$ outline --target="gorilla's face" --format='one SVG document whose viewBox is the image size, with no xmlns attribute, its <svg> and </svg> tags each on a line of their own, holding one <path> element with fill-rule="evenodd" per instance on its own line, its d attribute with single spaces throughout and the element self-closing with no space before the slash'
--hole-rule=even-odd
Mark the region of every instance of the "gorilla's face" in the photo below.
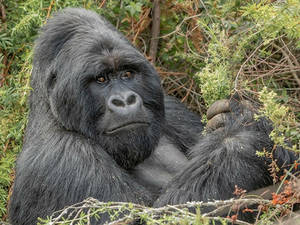
<svg viewBox="0 0 300 225">
<path fill-rule="evenodd" d="M 121 70 L 114 70 L 110 69 L 99 74 L 94 81 L 89 84 L 89 91 L 95 100 L 102 98 L 102 102 L 105 103 L 105 109 L 103 117 L 98 121 L 97 128 L 103 135 L 110 136 L 116 135 L 120 136 L 132 131 L 141 130 L 147 130 L 153 118 L 150 110 L 145 107 L 141 96 L 138 92 L 138 88 L 139 78 L 141 78 L 141 73 L 132 69 L 133 68 L 127 69 L 125 68 Z"/>
<path fill-rule="evenodd" d="M 116 39 L 110 39 L 99 36 L 85 37 L 79 36 L 68 41 L 60 52 L 57 57 L 47 84 L 52 113 L 63 127 L 71 131 L 75 131 L 96 141 L 121 165 L 127 169 L 133 167 L 151 154 L 159 139 L 161 126 L 164 121 L 164 114 L 163 95 L 158 76 L 154 69 L 150 64 L 137 50 L 124 40 Z"/>
</svg>

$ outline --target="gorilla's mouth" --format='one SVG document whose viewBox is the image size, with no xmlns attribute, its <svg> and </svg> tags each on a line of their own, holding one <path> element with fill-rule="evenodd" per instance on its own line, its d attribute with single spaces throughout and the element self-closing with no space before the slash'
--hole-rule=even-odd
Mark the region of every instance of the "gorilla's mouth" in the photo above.
<svg viewBox="0 0 300 225">
<path fill-rule="evenodd" d="M 120 132 L 123 131 L 127 131 L 127 132 L 131 130 L 134 130 L 141 127 L 147 127 L 151 124 L 147 122 L 138 121 L 136 122 L 132 122 L 123 124 L 119 126 L 109 129 L 105 131 L 104 130 L 104 134 L 109 135 L 115 134 Z"/>
</svg>

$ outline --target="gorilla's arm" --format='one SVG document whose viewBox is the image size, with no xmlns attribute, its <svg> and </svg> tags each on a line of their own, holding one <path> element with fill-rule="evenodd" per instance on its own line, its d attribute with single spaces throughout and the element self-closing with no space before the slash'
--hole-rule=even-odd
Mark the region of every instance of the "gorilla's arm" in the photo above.
<svg viewBox="0 0 300 225">
<path fill-rule="evenodd" d="M 252 120 L 251 113 L 245 111 L 243 106 L 237 106 L 231 114 L 224 122 L 224 127 L 211 132 L 204 136 L 199 138 L 198 144 L 193 147 L 190 154 L 190 160 L 182 170 L 174 176 L 173 180 L 167 185 L 163 193 L 155 203 L 156 207 L 168 204 L 173 204 L 184 203 L 188 201 L 204 201 L 216 199 L 227 199 L 234 196 L 235 185 L 248 191 L 250 191 L 270 185 L 274 182 L 268 172 L 270 160 L 256 155 L 256 151 L 261 151 L 264 149 L 271 153 L 274 145 L 268 136 L 271 129 L 270 123 L 265 118 L 257 122 Z M 277 147 L 273 152 L 273 156 L 277 161 L 279 167 L 285 166 L 288 168 L 296 160 L 296 156 L 292 153 L 281 148 Z"/>
<path fill-rule="evenodd" d="M 56 210 L 62 209 L 66 206 L 79 202 L 89 197 L 93 197 L 101 201 L 116 201 L 133 202 L 145 204 L 149 204 L 151 199 L 150 195 L 142 186 L 138 184 L 123 170 L 118 167 L 114 160 L 94 142 L 71 132 L 56 132 L 50 133 L 46 142 L 33 141 L 30 148 L 24 149 L 19 158 L 17 169 L 17 175 L 14 185 L 14 193 L 10 200 L 10 219 L 12 224 L 36 224 L 37 217 L 44 217 L 49 215 Z"/>
<path fill-rule="evenodd" d="M 165 105 L 165 117 L 166 123 L 163 132 L 182 152 L 187 153 L 189 149 L 197 143 L 198 139 L 198 134 L 202 132 L 204 127 L 201 121 L 201 117 L 187 109 L 185 105 L 180 102 L 174 97 L 165 95 L 164 101 Z"/>
</svg>

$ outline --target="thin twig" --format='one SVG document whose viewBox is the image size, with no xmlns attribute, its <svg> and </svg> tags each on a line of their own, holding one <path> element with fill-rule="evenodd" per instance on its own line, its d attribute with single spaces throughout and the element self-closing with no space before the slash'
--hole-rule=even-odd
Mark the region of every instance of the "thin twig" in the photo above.
<svg viewBox="0 0 300 225">
<path fill-rule="evenodd" d="M 298 62 L 291 52 L 290 51 L 289 49 L 283 40 L 281 39 L 282 42 L 284 46 L 285 50 L 284 50 L 278 46 L 274 44 L 275 47 L 278 47 L 282 50 L 281 51 L 286 58 L 288 62 L 291 69 L 292 70 L 295 66 L 289 56 L 290 55 L 296 60 L 292 60 L 295 62 L 296 66 L 300 66 Z M 293 71 L 295 72 L 291 72 L 297 83 L 300 88 L 300 78 L 299 80 L 297 72 Z"/>
<path fill-rule="evenodd" d="M 100 3 L 99 8 L 101 8 L 105 5 L 106 1 L 107 0 L 104 0 Z"/>
<path fill-rule="evenodd" d="M 190 83 L 191 83 L 189 88 L 185 96 L 181 101 L 182 102 L 184 102 L 190 94 L 193 86 L 194 84 L 194 80 L 192 79 Z"/>
<path fill-rule="evenodd" d="M 52 0 L 48 8 L 47 14 L 46 18 L 49 18 L 52 10 L 52 8 L 54 4 L 55 0 Z"/>
<path fill-rule="evenodd" d="M 264 42 L 260 43 L 259 45 L 251 54 L 244 62 L 241 66 L 236 76 L 234 84 L 234 90 L 237 91 L 238 91 L 237 86 L 238 88 L 238 82 L 239 76 L 241 73 L 245 65 L 254 55 L 260 48 L 264 43 Z"/>
<path fill-rule="evenodd" d="M 191 17 L 186 17 L 182 20 L 180 24 L 176 26 L 175 30 L 165 35 L 158 37 L 161 38 L 165 38 L 179 32 L 181 27 L 185 21 L 186 21 L 193 18 L 198 17 L 202 14 L 196 14 L 198 15 L 189 16 Z M 183 33 L 182 36 L 185 36 Z"/>
</svg>

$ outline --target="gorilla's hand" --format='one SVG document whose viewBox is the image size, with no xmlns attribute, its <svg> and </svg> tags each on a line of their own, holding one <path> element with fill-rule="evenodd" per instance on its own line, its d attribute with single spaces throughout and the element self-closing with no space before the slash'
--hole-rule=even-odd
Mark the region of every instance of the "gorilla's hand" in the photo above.
<svg viewBox="0 0 300 225">
<path fill-rule="evenodd" d="M 207 113 L 207 117 L 208 121 L 207 126 L 206 125 L 208 131 L 212 131 L 223 128 L 227 125 L 231 124 L 235 122 L 253 122 L 253 117 L 255 110 L 253 105 L 250 101 L 246 100 L 241 100 L 235 97 L 235 96 L 231 98 L 219 100 L 212 104 L 208 110 Z"/>
</svg>

